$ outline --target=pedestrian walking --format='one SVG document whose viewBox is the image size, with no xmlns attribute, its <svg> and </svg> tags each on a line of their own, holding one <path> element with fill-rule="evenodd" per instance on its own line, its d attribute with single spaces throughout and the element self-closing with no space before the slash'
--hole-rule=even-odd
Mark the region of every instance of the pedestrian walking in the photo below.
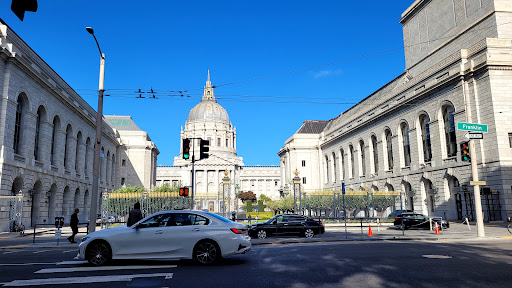
<svg viewBox="0 0 512 288">
<path fill-rule="evenodd" d="M 143 218 L 142 215 L 140 208 L 140 203 L 138 202 L 134 204 L 134 208 L 129 212 L 129 218 L 128 216 L 127 226 L 130 227 L 134 224 L 141 220 Z"/>
<path fill-rule="evenodd" d="M 67 238 L 71 243 L 77 243 L 74 238 L 75 236 L 78 232 L 78 222 L 79 222 L 78 218 L 79 208 L 76 208 L 74 213 L 71 216 L 70 222 L 70 226 L 72 230 L 72 234 L 71 236 Z"/>
</svg>

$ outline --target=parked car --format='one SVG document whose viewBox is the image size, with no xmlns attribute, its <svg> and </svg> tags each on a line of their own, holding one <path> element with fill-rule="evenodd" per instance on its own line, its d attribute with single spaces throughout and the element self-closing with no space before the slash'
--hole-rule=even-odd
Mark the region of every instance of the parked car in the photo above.
<svg viewBox="0 0 512 288">
<path fill-rule="evenodd" d="M 393 218 L 398 217 L 396 216 L 404 213 L 413 212 L 412 210 L 411 210 L 395 210 L 389 214 L 388 218 Z"/>
<path fill-rule="evenodd" d="M 192 210 L 176 210 L 172 211 L 164 211 L 153 214 L 141 220 L 130 227 L 123 226 L 97 231 L 83 237 L 79 249 L 79 253 L 75 259 L 87 260 L 90 264 L 97 266 L 104 265 L 112 259 L 195 259 L 198 263 L 207 265 L 215 263 L 223 257 L 248 252 L 251 248 L 250 238 L 247 234 L 247 225 L 234 222 L 212 213 Z"/>
<path fill-rule="evenodd" d="M 403 213 L 397 216 L 394 220 L 394 225 L 401 229 L 417 228 L 426 229 L 430 229 L 430 224 L 429 217 L 422 214 L 411 212 L 406 212 L 408 213 Z M 441 220 L 440 218 L 432 218 L 432 225 L 438 224 L 441 229 L 441 227 L 444 229 L 449 228 L 449 222 L 445 220 Z"/>
<path fill-rule="evenodd" d="M 311 239 L 316 234 L 322 234 L 326 231 L 322 222 L 305 216 L 292 214 L 281 214 L 273 217 L 265 222 L 252 224 L 249 228 L 249 236 L 255 238 L 264 239 L 273 235 L 300 235 Z"/>
</svg>

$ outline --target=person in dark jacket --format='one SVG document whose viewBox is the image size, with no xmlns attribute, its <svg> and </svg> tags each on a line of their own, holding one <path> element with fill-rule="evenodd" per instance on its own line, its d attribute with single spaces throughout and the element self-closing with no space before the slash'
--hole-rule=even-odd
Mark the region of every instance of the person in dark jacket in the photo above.
<svg viewBox="0 0 512 288">
<path fill-rule="evenodd" d="M 71 215 L 70 224 L 71 229 L 73 234 L 69 237 L 67 239 L 72 243 L 77 243 L 74 239 L 75 236 L 78 232 L 78 222 L 79 222 L 78 218 L 79 208 L 76 208 L 74 213 Z"/>
<path fill-rule="evenodd" d="M 128 216 L 127 226 L 129 227 L 141 220 L 143 218 L 140 209 L 140 203 L 138 202 L 134 204 L 134 208 L 129 212 L 129 218 Z"/>
</svg>

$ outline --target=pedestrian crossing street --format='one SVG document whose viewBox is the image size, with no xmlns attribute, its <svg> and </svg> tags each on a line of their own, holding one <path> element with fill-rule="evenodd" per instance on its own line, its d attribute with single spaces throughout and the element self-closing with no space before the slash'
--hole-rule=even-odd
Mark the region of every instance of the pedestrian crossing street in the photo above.
<svg viewBox="0 0 512 288">
<path fill-rule="evenodd" d="M 50 268 L 37 269 L 32 273 L 33 279 L 26 279 L 31 277 L 22 277 L 25 279 L 14 280 L 2 283 L 0 283 L 0 287 L 25 287 L 30 286 L 55 287 L 52 285 L 60 285 L 64 284 L 71 285 L 81 285 L 99 283 L 107 283 L 116 282 L 120 284 L 125 281 L 128 287 L 131 281 L 157 281 L 163 284 L 159 287 L 165 288 L 165 281 L 173 278 L 173 272 L 166 272 L 178 266 L 176 265 L 136 265 L 114 266 L 104 266 L 100 267 L 88 266 L 87 261 L 62 261 L 60 262 L 20 263 L 6 263 L 0 264 L 0 271 L 3 267 L 10 266 L 35 266 L 40 265 L 49 266 Z M 0 252 L 0 254 L 29 253 L 42 255 L 49 252 L 55 253 L 55 250 L 42 250 L 36 251 L 14 250 Z M 58 251 L 59 254 L 76 253 L 76 249 L 71 250 Z M 136 271 L 136 274 L 130 274 L 129 271 Z M 154 273 L 155 269 L 159 269 L 158 273 Z"/>
</svg>

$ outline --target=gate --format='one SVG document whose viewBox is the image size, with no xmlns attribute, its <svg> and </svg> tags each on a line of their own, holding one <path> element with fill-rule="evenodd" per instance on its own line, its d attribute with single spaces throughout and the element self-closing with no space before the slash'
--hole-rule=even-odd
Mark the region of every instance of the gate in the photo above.
<svg viewBox="0 0 512 288">
<path fill-rule="evenodd" d="M 9 229 L 12 233 L 17 230 L 17 227 L 21 227 L 22 223 L 22 216 L 23 198 L 23 194 L 19 193 L 15 196 L 0 196 L 0 206 L 5 206 L 9 205 Z"/>
<path fill-rule="evenodd" d="M 501 213 L 501 209 L 499 193 L 497 190 L 492 190 L 489 188 L 482 188 L 482 207 L 484 211 L 484 220 L 489 221 L 498 221 L 502 220 Z"/>
<path fill-rule="evenodd" d="M 192 199 L 191 197 L 184 197 L 178 196 L 179 192 L 133 192 L 129 193 L 109 193 L 103 195 L 102 208 L 102 214 L 103 222 L 127 222 L 130 210 L 133 209 L 135 203 L 139 202 L 141 206 L 141 211 L 144 217 L 160 211 L 179 209 L 188 209 L 191 207 Z"/>
</svg>

